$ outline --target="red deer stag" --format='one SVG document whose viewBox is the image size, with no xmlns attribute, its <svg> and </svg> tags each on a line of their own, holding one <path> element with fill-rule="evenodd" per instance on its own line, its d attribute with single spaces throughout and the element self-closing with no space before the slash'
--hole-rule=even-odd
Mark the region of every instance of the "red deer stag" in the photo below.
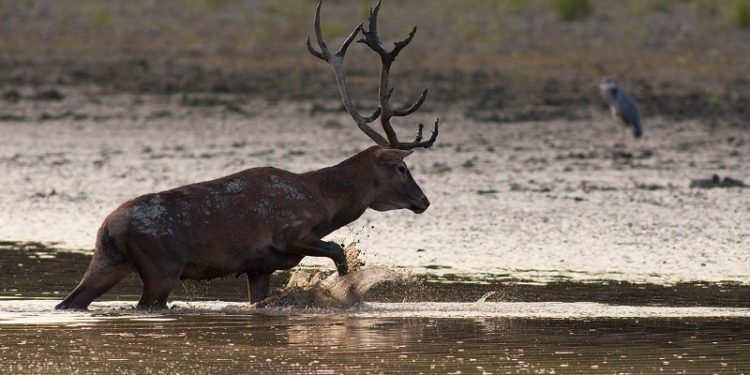
<svg viewBox="0 0 750 375">
<path fill-rule="evenodd" d="M 421 123 L 414 142 L 400 143 L 389 121 L 395 116 L 406 116 L 419 108 L 428 93 L 425 89 L 415 104 L 402 110 L 393 110 L 388 102 L 392 93 L 388 81 L 390 67 L 397 55 L 413 38 L 416 28 L 390 51 L 385 50 L 377 34 L 378 3 L 370 11 L 368 30 L 359 24 L 336 53 L 331 53 L 324 42 L 320 30 L 320 3 L 316 10 L 314 28 L 320 50 L 314 49 L 308 39 L 307 47 L 313 55 L 329 63 L 333 68 L 343 104 L 360 129 L 378 144 L 358 153 L 334 166 L 300 174 L 270 167 L 254 168 L 221 178 L 138 197 L 120 206 L 105 219 L 98 232 L 95 251 L 81 282 L 56 308 L 61 309 L 83 309 L 135 269 L 142 280 L 143 290 L 137 309 L 164 309 L 169 295 L 182 279 L 209 279 L 232 274 L 246 274 L 250 303 L 256 303 L 268 297 L 270 275 L 275 271 L 294 267 L 306 256 L 327 257 L 333 260 L 340 276 L 348 272 L 345 254 L 340 245 L 322 240 L 325 236 L 360 217 L 367 208 L 382 211 L 406 208 L 420 214 L 428 208 L 429 201 L 412 177 L 403 160 L 416 147 L 431 147 L 439 134 L 437 121 L 430 139 L 423 141 Z M 359 40 L 379 55 L 382 63 L 379 87 L 379 108 L 367 118 L 359 114 L 352 103 L 346 81 L 343 62 L 347 48 L 361 31 L 364 37 Z M 379 117 L 387 139 L 367 125 Z"/>
</svg>

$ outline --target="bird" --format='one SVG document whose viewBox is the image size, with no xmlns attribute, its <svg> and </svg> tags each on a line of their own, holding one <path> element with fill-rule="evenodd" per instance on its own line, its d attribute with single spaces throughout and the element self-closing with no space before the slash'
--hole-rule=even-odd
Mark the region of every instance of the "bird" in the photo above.
<svg viewBox="0 0 750 375">
<path fill-rule="evenodd" d="M 618 86 L 616 82 L 610 79 L 605 79 L 600 82 L 599 86 L 600 92 L 603 97 L 609 104 L 611 115 L 614 120 L 632 128 L 634 137 L 639 139 L 643 134 L 643 128 L 637 107 L 633 99 L 629 96 L 625 90 Z"/>
</svg>

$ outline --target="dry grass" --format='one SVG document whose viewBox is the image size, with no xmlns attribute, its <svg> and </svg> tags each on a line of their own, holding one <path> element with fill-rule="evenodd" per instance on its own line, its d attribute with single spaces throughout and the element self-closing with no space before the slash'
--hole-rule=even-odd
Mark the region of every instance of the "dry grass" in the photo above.
<svg viewBox="0 0 750 375">
<path fill-rule="evenodd" d="M 472 69 L 506 57 L 542 54 L 552 59 L 574 50 L 585 67 L 593 67 L 628 56 L 632 61 L 642 54 L 666 51 L 676 56 L 695 54 L 714 56 L 739 52 L 746 36 L 732 25 L 743 25 L 747 1 L 717 2 L 707 0 L 673 1 L 632 0 L 627 2 L 552 0 L 517 0 L 498 2 L 478 1 L 418 0 L 414 1 L 385 1 L 382 11 L 382 25 L 385 36 L 396 39 L 416 23 L 420 28 L 417 40 L 411 48 L 410 63 L 450 66 Z M 304 54 L 303 41 L 310 32 L 314 2 L 308 1 L 167 0 L 155 2 L 126 2 L 110 0 L 4 0 L 0 5 L 0 48 L 5 59 L 146 57 L 238 63 L 248 60 L 255 64 L 268 65 L 268 61 L 286 64 L 313 64 Z M 358 22 L 364 19 L 370 1 L 327 1 L 324 5 L 324 33 L 330 38 L 343 37 Z M 568 23 L 557 20 L 571 16 L 579 22 Z M 732 14 L 732 24 L 726 21 L 725 14 Z M 568 15 L 554 16 L 555 9 Z"/>
</svg>

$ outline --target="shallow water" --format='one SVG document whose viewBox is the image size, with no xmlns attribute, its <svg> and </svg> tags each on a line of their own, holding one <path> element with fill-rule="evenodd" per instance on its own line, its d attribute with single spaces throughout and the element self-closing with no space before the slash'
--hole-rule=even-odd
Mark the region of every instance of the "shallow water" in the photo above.
<svg viewBox="0 0 750 375">
<path fill-rule="evenodd" d="M 645 310 L 587 304 L 490 303 L 479 306 L 443 304 L 372 304 L 345 310 L 254 310 L 246 305 L 211 302 L 196 304 L 178 303 L 176 309 L 161 313 L 144 313 L 122 310 L 128 303 L 97 303 L 91 312 L 50 312 L 55 301 L 27 301 L 0 301 L 0 369 L 4 373 L 144 373 L 159 372 L 182 373 L 444 373 L 654 373 L 715 373 L 740 374 L 750 372 L 750 313 L 747 309 L 655 308 Z"/>
<path fill-rule="evenodd" d="M 52 373 L 101 373 L 142 374 L 146 373 L 219 374 L 254 373 L 551 373 L 701 373 L 750 374 L 750 299 L 745 285 L 693 284 L 666 286 L 646 284 L 619 284 L 611 280 L 598 283 L 527 284 L 500 278 L 452 279 L 412 274 L 420 282 L 381 285 L 364 296 L 366 301 L 347 308 L 254 307 L 245 302 L 244 280 L 231 277 L 208 283 L 188 283 L 174 292 L 168 311 L 142 312 L 133 309 L 139 290 L 138 280 L 131 277 L 92 304 L 89 312 L 56 312 L 52 308 L 78 282 L 89 256 L 59 251 L 40 244 L 5 244 L 0 249 L 0 373 L 25 374 Z M 274 288 L 281 288 L 290 274 L 280 272 L 273 280 Z M 396 270 L 380 273 L 376 268 L 372 275 L 391 276 Z"/>
</svg>

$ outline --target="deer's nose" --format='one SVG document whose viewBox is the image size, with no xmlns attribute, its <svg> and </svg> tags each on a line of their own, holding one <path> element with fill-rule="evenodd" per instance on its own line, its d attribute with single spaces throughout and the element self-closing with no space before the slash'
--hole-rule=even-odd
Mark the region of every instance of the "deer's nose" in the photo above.
<svg viewBox="0 0 750 375">
<path fill-rule="evenodd" d="M 422 213 L 429 207 L 430 203 L 426 196 L 422 195 L 422 197 L 418 199 L 415 199 L 409 209 L 415 213 L 420 214 Z"/>
<path fill-rule="evenodd" d="M 429 207 L 430 203 L 427 197 L 425 196 L 424 195 L 421 199 L 421 205 L 423 209 L 427 209 Z"/>
</svg>

